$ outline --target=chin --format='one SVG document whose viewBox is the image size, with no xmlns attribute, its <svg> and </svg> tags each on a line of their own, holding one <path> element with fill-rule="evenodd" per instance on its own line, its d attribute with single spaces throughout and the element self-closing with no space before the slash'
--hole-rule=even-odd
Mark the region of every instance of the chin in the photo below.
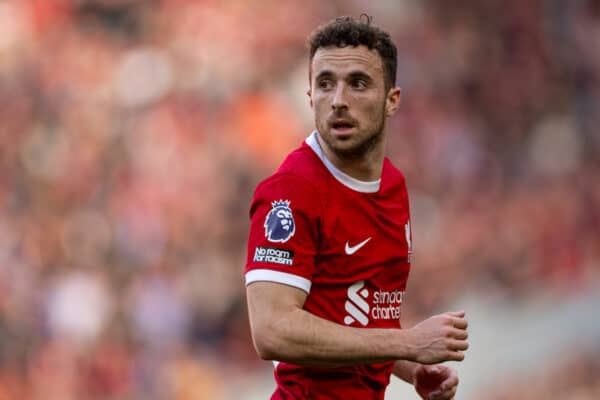
<svg viewBox="0 0 600 400">
<path fill-rule="evenodd" d="M 349 137 L 345 139 L 335 138 L 333 143 L 329 144 L 330 148 L 337 154 L 342 157 L 347 158 L 355 158 L 360 157 L 367 153 L 369 147 L 366 142 L 362 141 L 357 141 L 355 138 Z"/>
<path fill-rule="evenodd" d="M 327 139 L 328 142 L 333 142 L 346 143 L 352 141 L 356 141 L 358 136 L 361 134 L 355 130 L 351 130 L 348 132 L 340 132 L 329 128 L 324 132 L 326 132 L 323 136 L 324 139 Z"/>
</svg>

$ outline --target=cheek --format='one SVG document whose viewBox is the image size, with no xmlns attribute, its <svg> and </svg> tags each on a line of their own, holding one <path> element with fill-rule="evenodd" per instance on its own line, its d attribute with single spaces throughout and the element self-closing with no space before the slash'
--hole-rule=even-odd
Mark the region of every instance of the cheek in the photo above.
<svg viewBox="0 0 600 400">
<path fill-rule="evenodd" d="M 320 94 L 322 95 L 313 96 L 313 103 L 315 106 L 316 107 L 321 107 L 325 106 L 329 103 L 329 99 L 328 96 L 324 95 Z"/>
<path fill-rule="evenodd" d="M 326 98 L 322 97 L 318 97 L 313 99 L 313 108 L 314 112 L 317 117 L 326 113 L 327 113 L 330 108 L 329 104 Z"/>
<path fill-rule="evenodd" d="M 378 102 L 369 102 L 367 106 L 363 108 L 363 113 L 364 111 L 365 118 L 374 123 L 376 122 L 378 123 L 380 119 L 384 116 L 385 112 L 385 105 L 383 105 Z"/>
</svg>

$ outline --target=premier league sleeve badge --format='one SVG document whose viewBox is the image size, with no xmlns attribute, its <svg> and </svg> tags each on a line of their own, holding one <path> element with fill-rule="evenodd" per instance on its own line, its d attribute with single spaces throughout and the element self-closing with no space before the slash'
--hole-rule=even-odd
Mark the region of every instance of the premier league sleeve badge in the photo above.
<svg viewBox="0 0 600 400">
<path fill-rule="evenodd" d="M 295 224 L 290 206 L 290 201 L 286 200 L 280 200 L 271 202 L 272 207 L 266 217 L 264 225 L 265 231 L 265 235 L 270 242 L 274 242 L 285 243 L 295 234 Z"/>
</svg>

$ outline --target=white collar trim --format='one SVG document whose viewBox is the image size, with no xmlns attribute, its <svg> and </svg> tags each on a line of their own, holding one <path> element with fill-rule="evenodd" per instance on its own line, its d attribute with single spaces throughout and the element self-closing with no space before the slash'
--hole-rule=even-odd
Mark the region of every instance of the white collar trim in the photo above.
<svg viewBox="0 0 600 400">
<path fill-rule="evenodd" d="M 317 137 L 318 133 L 315 129 L 305 141 L 317 155 L 321 160 L 332 175 L 342 184 L 356 191 L 366 193 L 374 193 L 379 191 L 381 183 L 381 178 L 375 181 L 362 181 L 352 177 L 338 169 L 326 156 L 320 146 Z"/>
</svg>

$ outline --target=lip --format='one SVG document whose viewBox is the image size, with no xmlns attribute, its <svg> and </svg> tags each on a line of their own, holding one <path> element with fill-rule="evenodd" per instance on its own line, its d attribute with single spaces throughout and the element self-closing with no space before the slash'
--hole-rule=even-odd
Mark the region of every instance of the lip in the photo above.
<svg viewBox="0 0 600 400">
<path fill-rule="evenodd" d="M 339 118 L 330 122 L 330 127 L 331 133 L 337 136 L 344 136 L 349 134 L 355 129 L 355 125 L 354 122 L 348 119 L 343 119 Z M 337 128 L 334 126 L 339 124 L 345 124 L 350 125 L 341 128 Z"/>
<path fill-rule="evenodd" d="M 335 136 L 346 136 L 350 134 L 351 134 L 354 129 L 354 127 L 336 128 L 331 127 L 331 133 Z"/>
</svg>

